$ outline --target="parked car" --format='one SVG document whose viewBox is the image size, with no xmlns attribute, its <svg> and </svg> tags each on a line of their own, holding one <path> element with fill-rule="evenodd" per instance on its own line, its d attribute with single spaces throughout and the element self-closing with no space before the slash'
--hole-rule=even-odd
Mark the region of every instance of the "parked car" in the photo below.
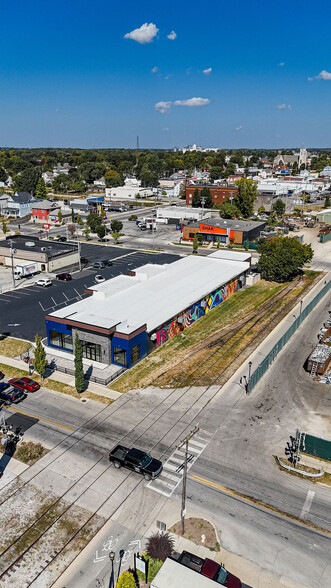
<svg viewBox="0 0 331 588">
<path fill-rule="evenodd" d="M 92 267 L 95 269 L 102 269 L 106 266 L 105 265 L 103 261 L 98 261 L 92 264 L 94 265 Z"/>
<path fill-rule="evenodd" d="M 67 240 L 68 239 L 64 236 L 61 236 L 57 238 L 57 241 L 62 242 L 66 242 Z"/>
<path fill-rule="evenodd" d="M 99 274 L 96 274 L 94 279 L 96 283 L 100 283 L 105 281 L 105 277 Z"/>
<path fill-rule="evenodd" d="M 115 468 L 125 467 L 143 475 L 146 480 L 154 479 L 161 474 L 163 466 L 161 461 L 151 457 L 150 455 L 136 448 L 128 448 L 121 445 L 116 445 L 109 453 L 109 461 L 114 463 Z"/>
<path fill-rule="evenodd" d="M 9 384 L 5 383 L 0 383 L 0 400 L 11 403 L 17 403 L 26 398 L 26 394 L 21 390 L 15 388 Z"/>
<path fill-rule="evenodd" d="M 24 377 L 20 378 L 12 378 L 7 382 L 15 388 L 20 390 L 24 390 L 28 392 L 34 392 L 38 390 L 39 390 L 40 386 L 37 382 L 27 377 Z"/>
<path fill-rule="evenodd" d="M 36 285 L 44 287 L 50 286 L 52 285 L 52 281 L 48 278 L 39 278 L 35 283 Z"/>
<path fill-rule="evenodd" d="M 112 260 L 103 260 L 103 262 L 101 263 L 105 264 L 103 265 L 109 267 L 113 265 L 113 264 Z"/>
<path fill-rule="evenodd" d="M 136 222 L 136 225 L 140 225 L 142 222 L 142 221 L 138 219 Z"/>
<path fill-rule="evenodd" d="M 61 273 L 56 275 L 56 279 L 66 281 L 68 281 L 72 279 L 72 277 L 70 273 Z"/>
<path fill-rule="evenodd" d="M 146 224 L 142 223 L 139 225 L 140 230 L 144 231 L 148 229 L 147 228 Z"/>
<path fill-rule="evenodd" d="M 220 585 L 230 588 L 241 588 L 242 586 L 240 579 L 229 572 L 224 568 L 222 564 L 220 565 L 216 562 L 207 558 L 204 559 L 196 555 L 186 551 L 183 551 L 180 555 L 177 561 L 183 565 L 213 580 Z"/>
</svg>

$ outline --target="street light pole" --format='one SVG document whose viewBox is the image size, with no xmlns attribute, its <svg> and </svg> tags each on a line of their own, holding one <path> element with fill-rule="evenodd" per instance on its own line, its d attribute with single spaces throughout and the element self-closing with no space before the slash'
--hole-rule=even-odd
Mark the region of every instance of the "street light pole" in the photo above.
<svg viewBox="0 0 331 588">
<path fill-rule="evenodd" d="M 181 518 L 181 534 L 184 535 L 185 529 L 185 525 L 186 503 L 186 492 L 187 476 L 188 454 L 188 448 L 189 440 L 199 431 L 199 427 L 195 427 L 180 443 L 177 447 L 177 449 L 182 448 L 185 444 L 185 453 L 184 470 L 182 490 Z"/>
<path fill-rule="evenodd" d="M 13 288 L 15 288 L 14 267 L 14 254 L 16 253 L 16 249 L 13 249 L 13 245 L 12 240 L 9 240 L 10 246 L 11 264 L 12 276 Z"/>
<path fill-rule="evenodd" d="M 110 587 L 108 588 L 114 588 L 114 563 L 115 553 L 116 552 L 112 551 L 109 553 L 109 557 L 111 562 L 111 572 Z"/>
</svg>

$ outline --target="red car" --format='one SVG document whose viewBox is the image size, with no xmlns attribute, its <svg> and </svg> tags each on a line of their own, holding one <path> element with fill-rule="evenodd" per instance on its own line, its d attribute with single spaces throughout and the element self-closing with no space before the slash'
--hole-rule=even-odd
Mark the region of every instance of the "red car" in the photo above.
<svg viewBox="0 0 331 588">
<path fill-rule="evenodd" d="M 229 572 L 224 568 L 222 564 L 220 565 L 216 562 L 207 558 L 206 558 L 201 570 L 201 574 L 213 580 L 219 584 L 225 586 L 229 588 L 241 588 L 242 586 L 240 579 Z"/>
<path fill-rule="evenodd" d="M 12 378 L 8 383 L 13 386 L 17 389 L 22 390 L 24 390 L 28 392 L 33 392 L 37 391 L 40 387 L 40 385 L 35 381 L 27 377 L 22 377 L 24 378 Z"/>
</svg>

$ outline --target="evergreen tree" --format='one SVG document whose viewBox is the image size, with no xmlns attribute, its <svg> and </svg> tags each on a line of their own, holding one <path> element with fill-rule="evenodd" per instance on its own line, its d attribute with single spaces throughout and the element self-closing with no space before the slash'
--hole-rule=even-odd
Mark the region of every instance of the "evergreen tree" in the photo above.
<svg viewBox="0 0 331 588">
<path fill-rule="evenodd" d="M 193 193 L 192 202 L 192 207 L 195 208 L 201 207 L 201 203 L 200 194 L 198 188 L 196 188 Z"/>
<path fill-rule="evenodd" d="M 196 233 L 193 240 L 193 252 L 196 253 L 197 253 L 198 246 L 199 246 L 198 236 Z"/>
<path fill-rule="evenodd" d="M 74 360 L 75 368 L 75 388 L 78 393 L 83 393 L 85 386 L 85 382 L 83 366 L 83 353 L 82 346 L 81 342 L 77 333 L 76 332 L 75 341 L 75 351 L 74 356 L 75 356 Z"/>
<path fill-rule="evenodd" d="M 61 210 L 59 210 L 58 217 L 58 221 L 61 225 L 63 217 Z"/>
<path fill-rule="evenodd" d="M 324 206 L 322 207 L 326 208 L 329 208 L 330 206 L 330 197 L 327 195 L 325 198 L 324 202 Z"/>
<path fill-rule="evenodd" d="M 37 183 L 35 194 L 35 197 L 41 199 L 45 199 L 47 195 L 47 192 L 44 180 L 40 177 Z"/>
<path fill-rule="evenodd" d="M 5 236 L 8 231 L 9 230 L 5 221 L 3 219 L 2 224 L 2 230 L 4 234 Z"/>
<path fill-rule="evenodd" d="M 276 214 L 278 218 L 282 217 L 284 215 L 286 206 L 284 202 L 279 198 L 273 203 L 272 208 L 272 210 L 275 211 Z"/>
<path fill-rule="evenodd" d="M 37 334 L 35 337 L 35 343 L 36 345 L 35 352 L 34 367 L 35 371 L 43 377 L 44 374 L 46 370 L 48 364 L 46 356 L 46 353 L 41 341 L 41 337 Z"/>
</svg>

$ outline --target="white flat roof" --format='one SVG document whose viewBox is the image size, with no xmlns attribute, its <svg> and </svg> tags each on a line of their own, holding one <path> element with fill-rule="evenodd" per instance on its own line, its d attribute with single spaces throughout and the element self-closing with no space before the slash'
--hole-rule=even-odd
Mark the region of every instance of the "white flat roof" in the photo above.
<svg viewBox="0 0 331 588">
<path fill-rule="evenodd" d="M 71 305 L 53 312 L 50 316 L 65 319 L 70 319 L 75 321 L 110 329 L 116 326 L 117 332 L 129 334 L 146 323 L 147 332 L 151 332 L 207 295 L 249 269 L 249 263 L 240 261 L 232 261 L 218 258 L 213 256 L 201 257 L 191 255 L 170 264 L 160 265 L 148 264 L 135 270 L 136 276 L 119 276 L 98 285 L 92 285 L 89 289 L 93 291 L 93 295 Z"/>
<path fill-rule="evenodd" d="M 197 572 L 171 559 L 167 558 L 151 583 L 151 588 L 168 588 L 172 587 L 189 588 L 211 588 L 212 585 L 219 586 L 219 584 Z"/>
<path fill-rule="evenodd" d="M 224 259 L 236 261 L 245 261 L 250 260 L 252 256 L 251 253 L 238 251 L 218 250 L 209 255 L 211 257 L 220 259 Z"/>
</svg>

